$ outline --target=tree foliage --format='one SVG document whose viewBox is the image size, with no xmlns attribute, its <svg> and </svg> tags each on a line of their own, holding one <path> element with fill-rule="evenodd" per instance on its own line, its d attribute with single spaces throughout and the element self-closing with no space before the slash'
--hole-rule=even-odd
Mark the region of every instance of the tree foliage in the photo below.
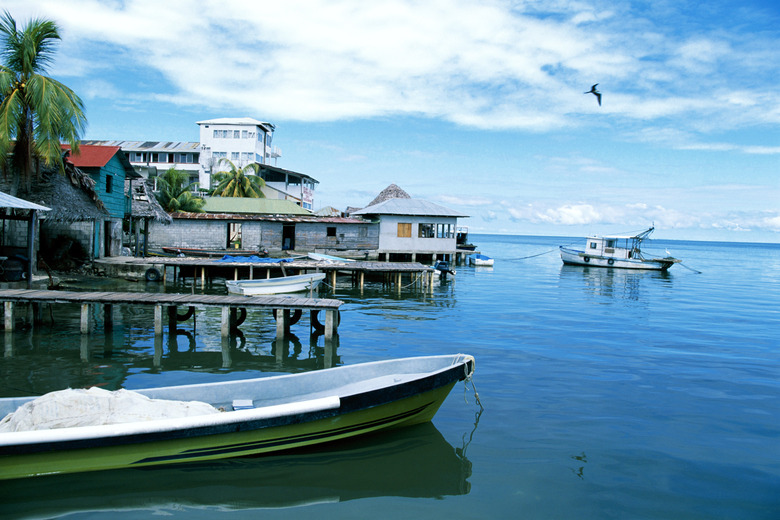
<svg viewBox="0 0 780 520">
<path fill-rule="evenodd" d="M 0 20 L 0 101 L 0 157 L 3 161 L 10 156 L 12 164 L 21 175 L 29 183 L 33 173 L 38 174 L 41 160 L 47 166 L 55 165 L 62 169 L 61 141 L 69 144 L 73 152 L 77 153 L 80 136 L 86 125 L 83 102 L 72 90 L 63 84 L 45 75 L 48 65 L 52 62 L 56 44 L 61 39 L 55 22 L 42 19 L 33 19 L 20 30 L 13 18 L 6 10 Z"/>
<path fill-rule="evenodd" d="M 228 169 L 219 171 L 214 175 L 217 185 L 212 192 L 213 196 L 230 197 L 265 198 L 265 194 L 261 191 L 265 185 L 265 181 L 258 175 L 260 166 L 256 163 L 251 163 L 242 168 L 238 168 L 233 162 L 225 158 L 221 158 L 219 164 L 226 165 Z"/>
<path fill-rule="evenodd" d="M 204 200 L 192 193 L 192 188 L 198 185 L 195 183 L 190 183 L 188 173 L 170 167 L 162 176 L 157 178 L 157 183 L 158 191 L 156 194 L 158 201 L 165 211 L 170 213 L 179 211 L 199 213 L 203 212 Z"/>
</svg>

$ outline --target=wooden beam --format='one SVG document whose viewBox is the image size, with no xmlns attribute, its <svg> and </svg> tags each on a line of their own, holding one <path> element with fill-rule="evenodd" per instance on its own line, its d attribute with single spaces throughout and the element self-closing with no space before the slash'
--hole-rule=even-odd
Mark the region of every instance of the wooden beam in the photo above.
<svg viewBox="0 0 780 520">
<path fill-rule="evenodd" d="M 154 324 L 155 336 L 162 336 L 163 331 L 162 318 L 162 305 L 156 304 L 154 310 Z"/>
<path fill-rule="evenodd" d="M 221 337 L 228 337 L 230 332 L 230 306 L 223 306 L 222 309 Z"/>
</svg>

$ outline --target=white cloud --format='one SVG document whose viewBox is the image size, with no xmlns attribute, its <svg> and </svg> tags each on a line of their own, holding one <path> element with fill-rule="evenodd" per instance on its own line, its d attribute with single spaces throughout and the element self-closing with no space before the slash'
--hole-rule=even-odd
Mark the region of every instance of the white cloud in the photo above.
<svg viewBox="0 0 780 520">
<path fill-rule="evenodd" d="M 392 115 L 423 115 L 477 128 L 547 130 L 581 124 L 578 115 L 596 113 L 618 119 L 654 121 L 684 115 L 678 126 L 701 124 L 720 126 L 777 113 L 777 86 L 770 83 L 762 92 L 745 84 L 732 94 L 730 86 L 745 66 L 753 72 L 758 62 L 752 54 L 778 45 L 771 33 L 734 44 L 729 31 L 704 27 L 700 34 L 676 34 L 673 21 L 660 9 L 653 13 L 633 11 L 630 3 L 610 11 L 593 2 L 545 2 L 543 8 L 533 2 L 509 3 L 454 0 L 368 2 L 320 0 L 304 2 L 233 2 L 128 0 L 122 3 L 99 0 L 39 0 L 30 2 L 11 1 L 8 8 L 19 13 L 43 13 L 59 22 L 68 40 L 69 53 L 82 53 L 72 59 L 85 65 L 96 46 L 109 44 L 134 56 L 138 66 L 154 68 L 174 88 L 159 88 L 159 99 L 184 106 L 206 106 L 260 113 L 269 118 L 308 121 L 324 121 Z M 581 94 L 593 82 L 602 82 L 605 106 L 599 107 Z M 777 54 L 764 53 L 761 67 L 777 70 Z M 118 71 L 127 66 L 125 55 L 116 65 Z M 718 100 L 717 91 L 729 102 Z"/>
</svg>

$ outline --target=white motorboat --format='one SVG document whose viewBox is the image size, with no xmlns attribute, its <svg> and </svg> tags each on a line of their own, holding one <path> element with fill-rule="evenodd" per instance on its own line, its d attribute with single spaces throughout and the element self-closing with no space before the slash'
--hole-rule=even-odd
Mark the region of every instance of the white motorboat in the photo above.
<svg viewBox="0 0 780 520">
<path fill-rule="evenodd" d="M 640 244 L 653 232 L 654 226 L 636 235 L 621 235 L 600 237 L 596 236 L 587 238 L 584 251 L 571 249 L 560 246 L 560 252 L 563 263 L 569 265 L 574 265 L 613 268 L 654 270 L 666 271 L 673 265 L 682 261 L 671 256 L 660 258 L 647 258 L 641 253 Z"/>
<path fill-rule="evenodd" d="M 468 259 L 470 265 L 477 266 L 494 266 L 494 259 L 488 256 L 481 254 L 472 254 L 474 255 L 469 255 Z"/>
<path fill-rule="evenodd" d="M 239 294 L 247 296 L 277 294 L 300 292 L 313 290 L 320 284 L 325 277 L 325 273 L 309 273 L 305 274 L 265 279 L 243 280 L 229 280 L 225 282 L 229 293 L 234 294 Z"/>
</svg>

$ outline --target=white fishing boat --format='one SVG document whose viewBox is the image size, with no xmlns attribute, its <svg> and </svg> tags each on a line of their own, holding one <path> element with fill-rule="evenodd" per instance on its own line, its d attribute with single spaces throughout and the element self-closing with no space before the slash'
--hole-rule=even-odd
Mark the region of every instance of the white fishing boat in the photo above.
<svg viewBox="0 0 780 520">
<path fill-rule="evenodd" d="M 473 254 L 468 257 L 470 265 L 475 266 L 494 266 L 494 259 L 486 255 L 480 254 Z"/>
<path fill-rule="evenodd" d="M 193 462 L 260 454 L 314 445 L 387 429 L 430 421 L 456 382 L 470 377 L 474 369 L 474 357 L 457 354 L 388 360 L 278 376 L 137 390 L 68 389 L 39 397 L 0 398 L 0 480 L 45 475 Z"/>
<path fill-rule="evenodd" d="M 231 280 L 225 281 L 229 294 L 238 294 L 248 296 L 290 293 L 308 291 L 315 289 L 322 281 L 325 277 L 325 273 L 309 273 L 305 274 L 265 279 L 243 280 Z"/>
<path fill-rule="evenodd" d="M 587 238 L 584 251 L 571 249 L 560 246 L 560 252 L 563 263 L 567 265 L 574 265 L 613 268 L 654 270 L 666 271 L 673 265 L 682 261 L 671 256 L 660 258 L 647 258 L 641 253 L 640 244 L 653 232 L 654 226 L 640 233 L 635 235 L 596 236 Z"/>
<path fill-rule="evenodd" d="M 317 253 L 308 253 L 307 256 L 311 259 L 317 261 L 330 263 L 356 262 L 352 259 L 345 258 L 329 255 Z"/>
</svg>

